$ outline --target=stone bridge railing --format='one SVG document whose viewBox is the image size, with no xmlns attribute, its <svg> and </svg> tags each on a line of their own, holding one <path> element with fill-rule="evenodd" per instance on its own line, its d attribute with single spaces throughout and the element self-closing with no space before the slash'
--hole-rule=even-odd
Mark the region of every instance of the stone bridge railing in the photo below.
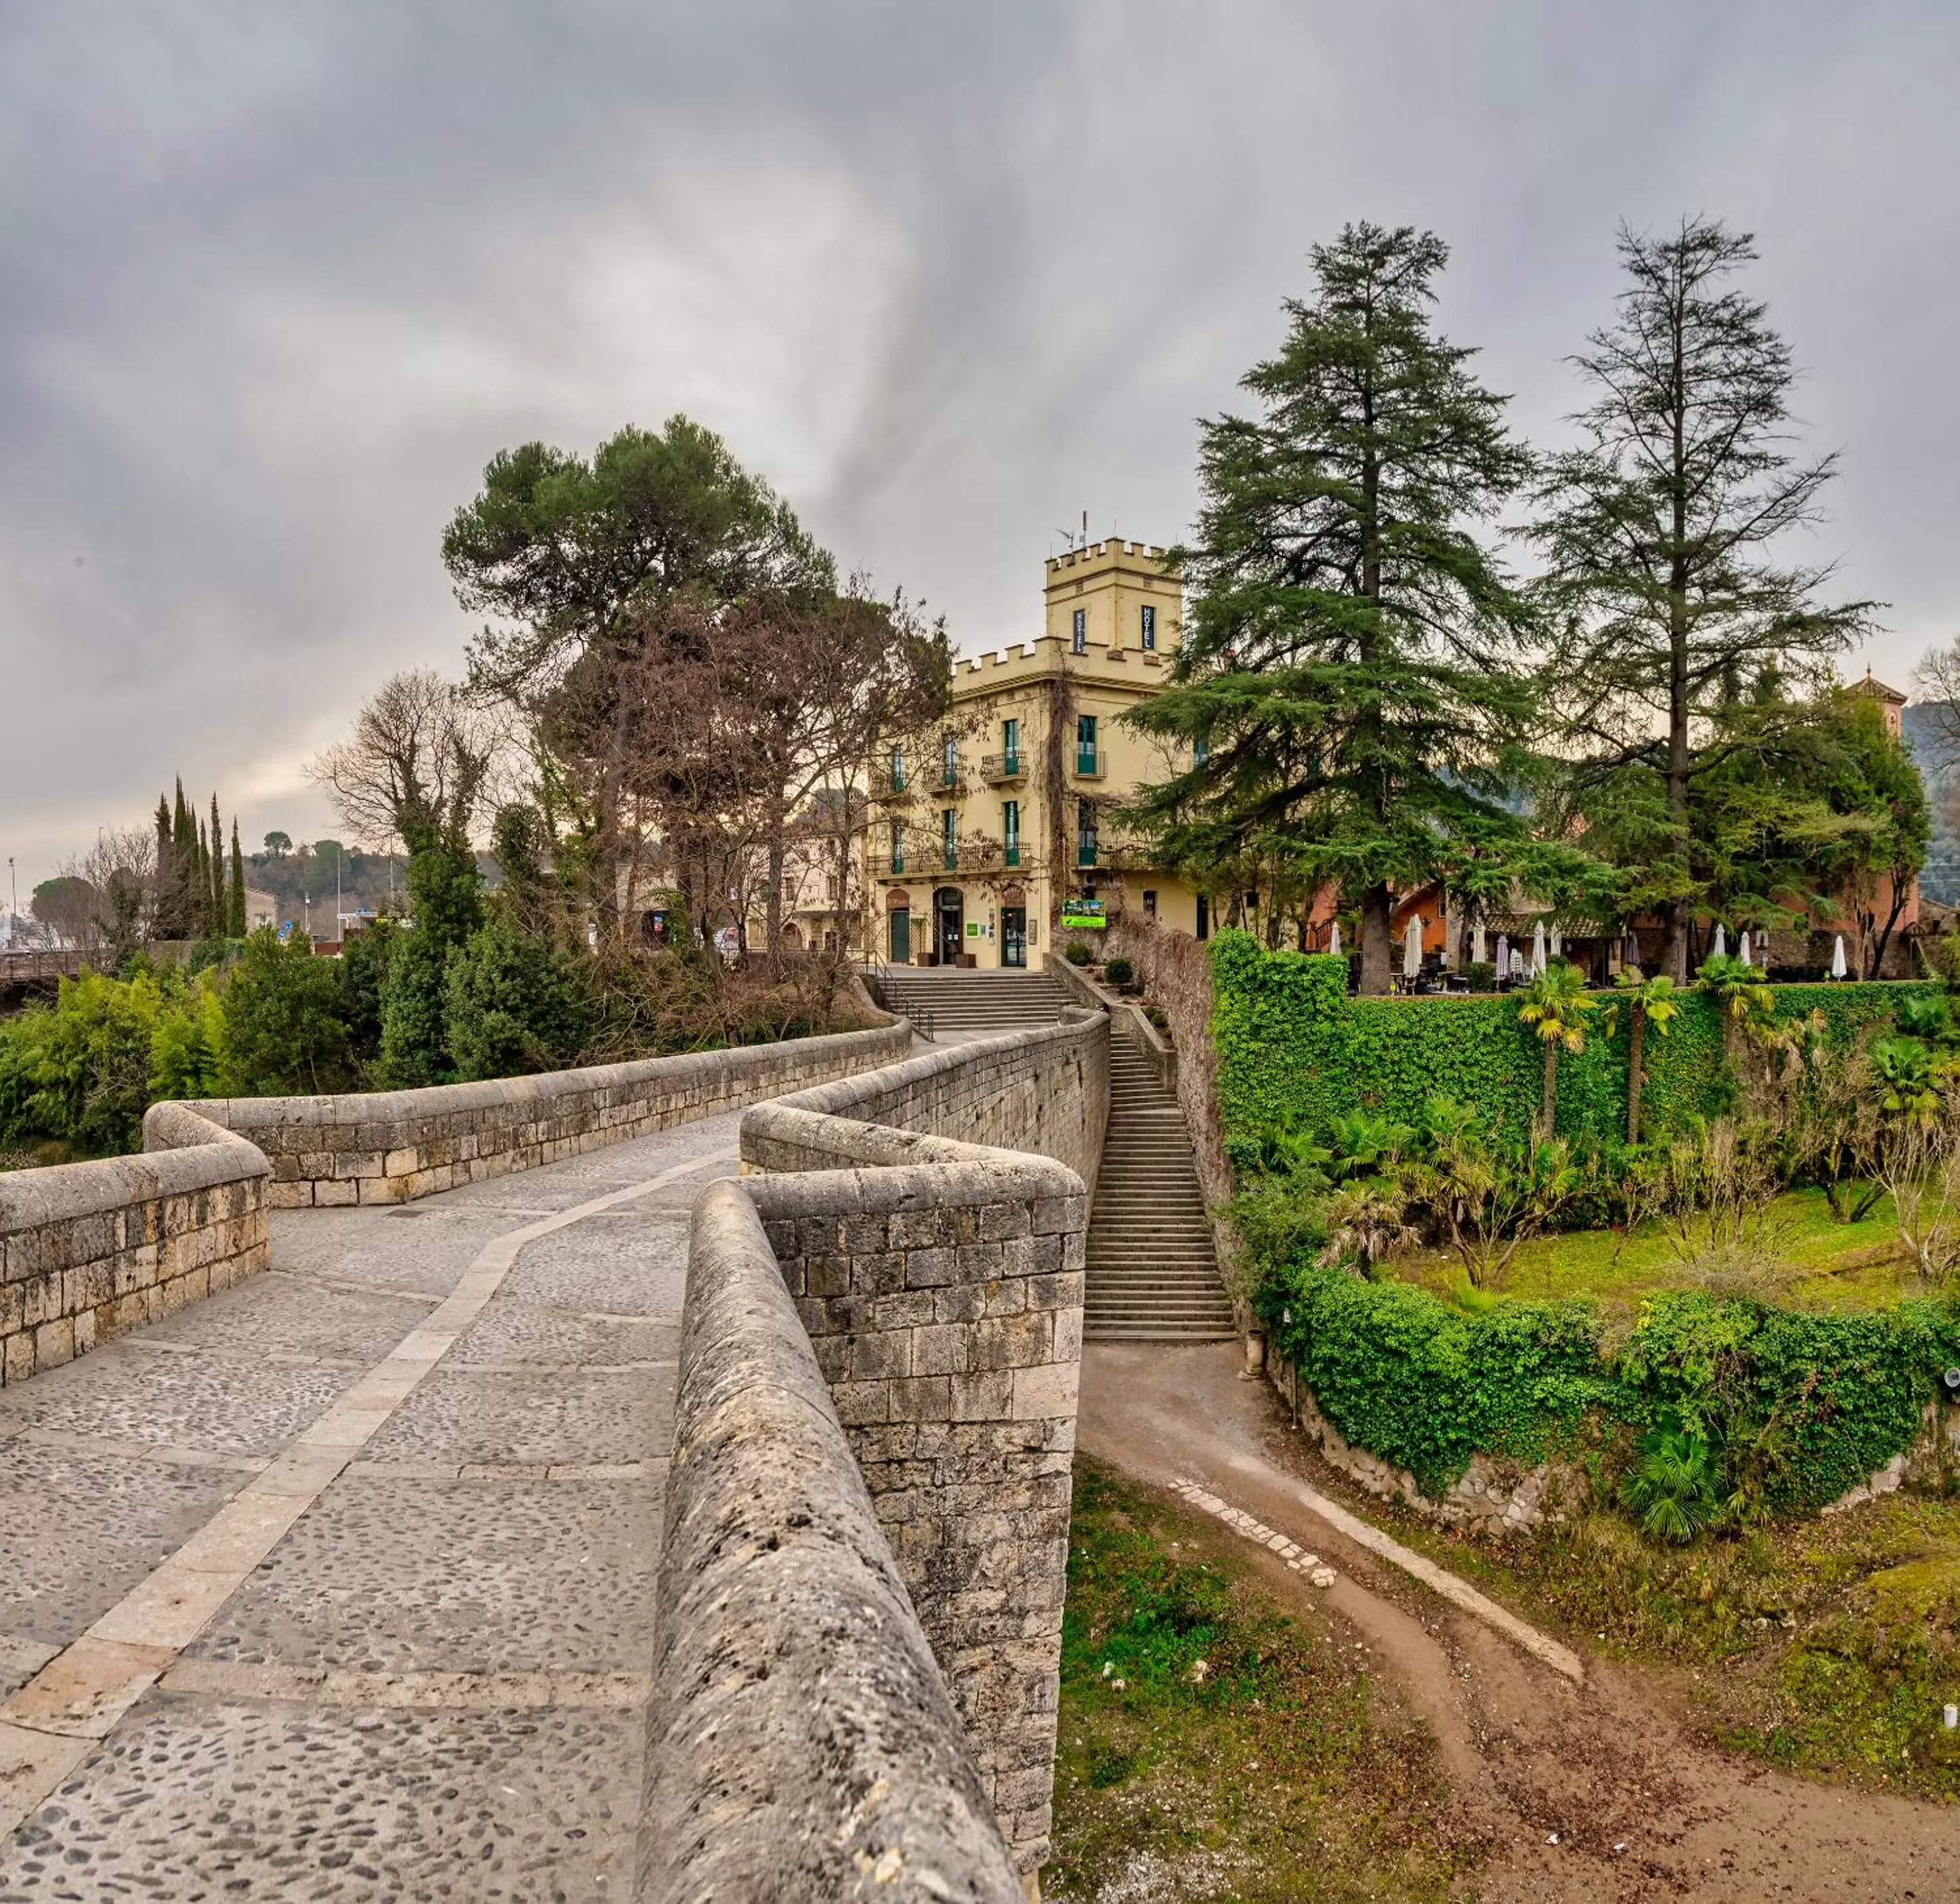
<svg viewBox="0 0 1960 1904">
<path fill-rule="evenodd" d="M 266 1196 L 271 1166 L 259 1148 L 184 1105 L 156 1106 L 145 1121 L 145 1154 L 0 1174 L 0 1384 L 10 1384 L 68 1361 L 108 1337 L 164 1317 L 265 1266 L 267 1248 Z"/>
<path fill-rule="evenodd" d="M 911 1029 L 902 1019 L 871 1030 L 424 1089 L 342 1095 L 199 1100 L 198 1111 L 255 1142 L 272 1162 L 270 1200 L 275 1207 L 399 1203 L 500 1174 L 530 1168 L 899 1059 L 911 1048 Z"/>
<path fill-rule="evenodd" d="M 900 1020 L 869 1030 L 412 1091 L 157 1104 L 144 1119 L 144 1154 L 0 1173 L 0 1383 L 16 1383 L 264 1267 L 269 1207 L 402 1202 L 470 1181 L 527 1168 L 868 1068 L 886 1066 L 910 1049 L 910 1027 Z"/>
<path fill-rule="evenodd" d="M 663 1547 L 639 1895 L 656 1902 L 867 1896 L 1004 1901 L 1047 1858 L 1080 1336 L 1087 1208 L 1108 1109 L 1108 1018 L 1083 1014 L 1064 1026 L 978 1040 L 755 1108 L 743 1122 L 743 1183 L 718 1186 L 696 1206 Z"/>
</svg>

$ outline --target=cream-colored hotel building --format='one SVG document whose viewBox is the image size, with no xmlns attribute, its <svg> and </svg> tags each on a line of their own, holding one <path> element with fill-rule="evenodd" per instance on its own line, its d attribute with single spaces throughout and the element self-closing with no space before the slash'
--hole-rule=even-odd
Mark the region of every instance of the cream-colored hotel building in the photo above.
<svg viewBox="0 0 1960 1904">
<path fill-rule="evenodd" d="M 1158 871 L 1125 834 L 1116 807 L 1139 785 L 1188 766 L 1189 756 L 1130 730 L 1118 717 L 1161 688 L 1182 623 L 1181 581 L 1157 548 L 1111 539 L 1048 560 L 1045 632 L 1031 644 L 956 664 L 948 718 L 938 732 L 880 746 L 865 853 L 872 956 L 896 963 L 968 963 L 983 968 L 1041 966 L 1045 952 L 1069 937 L 1096 937 L 1093 928 L 1064 928 L 1063 919 L 1131 910 L 1205 936 L 1210 923 L 1201 901 L 1186 884 Z"/>
</svg>

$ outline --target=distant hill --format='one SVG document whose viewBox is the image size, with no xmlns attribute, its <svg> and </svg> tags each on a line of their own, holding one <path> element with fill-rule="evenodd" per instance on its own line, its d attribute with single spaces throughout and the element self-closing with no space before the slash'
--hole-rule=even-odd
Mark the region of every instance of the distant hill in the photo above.
<svg viewBox="0 0 1960 1904">
<path fill-rule="evenodd" d="M 1928 898 L 1949 906 L 1960 902 L 1960 759 L 1940 735 L 1933 704 L 1908 705 L 1902 712 L 1902 729 L 1927 789 L 1931 826 L 1927 858 L 1920 876 L 1921 891 Z"/>
<path fill-rule="evenodd" d="M 321 938 L 333 935 L 336 891 L 336 863 L 334 854 L 294 851 L 276 857 L 266 852 L 247 855 L 245 870 L 247 887 L 269 893 L 276 900 L 280 922 L 301 925 L 310 915 L 313 932 Z M 401 914 L 407 911 L 406 856 L 345 852 L 337 859 L 340 909 L 350 913 L 362 909 Z M 494 887 L 501 879 L 495 862 L 488 855 L 479 855 L 478 864 L 487 887 Z"/>
</svg>

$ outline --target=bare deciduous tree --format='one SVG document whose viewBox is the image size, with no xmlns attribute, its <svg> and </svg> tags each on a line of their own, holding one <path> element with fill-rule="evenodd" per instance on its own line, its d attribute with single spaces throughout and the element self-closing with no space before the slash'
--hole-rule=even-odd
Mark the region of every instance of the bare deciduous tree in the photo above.
<svg viewBox="0 0 1960 1904">
<path fill-rule="evenodd" d="M 377 849 L 397 840 L 412 855 L 447 831 L 466 832 L 494 771 L 510 742 L 505 718 L 472 704 L 459 688 L 428 669 L 401 672 L 389 678 L 360 711 L 351 737 L 324 750 L 306 769 L 308 778 L 326 791 L 343 826 L 364 844 Z"/>
</svg>

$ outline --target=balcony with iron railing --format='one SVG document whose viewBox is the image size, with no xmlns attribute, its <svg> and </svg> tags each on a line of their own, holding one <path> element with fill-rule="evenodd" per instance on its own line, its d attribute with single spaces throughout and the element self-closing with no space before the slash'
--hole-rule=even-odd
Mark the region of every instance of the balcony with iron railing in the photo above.
<svg viewBox="0 0 1960 1904">
<path fill-rule="evenodd" d="M 1074 769 L 1076 778 L 1083 779 L 1099 779 L 1103 776 L 1104 769 L 1098 747 L 1078 743 L 1075 750 Z"/>
<path fill-rule="evenodd" d="M 982 778 L 991 785 L 1020 780 L 1023 776 L 1024 769 L 1023 756 L 1017 751 L 985 755 L 982 760 Z"/>
<path fill-rule="evenodd" d="M 1079 868 L 1112 871 L 1147 871 L 1157 869 L 1160 858 L 1147 840 L 1134 835 L 1114 834 L 1099 829 L 1091 835 L 1077 831 L 1074 864 Z"/>
<path fill-rule="evenodd" d="M 870 775 L 870 797 L 874 801 L 889 802 L 908 798 L 912 789 L 911 776 L 906 769 L 886 765 L 873 769 Z"/>
</svg>

